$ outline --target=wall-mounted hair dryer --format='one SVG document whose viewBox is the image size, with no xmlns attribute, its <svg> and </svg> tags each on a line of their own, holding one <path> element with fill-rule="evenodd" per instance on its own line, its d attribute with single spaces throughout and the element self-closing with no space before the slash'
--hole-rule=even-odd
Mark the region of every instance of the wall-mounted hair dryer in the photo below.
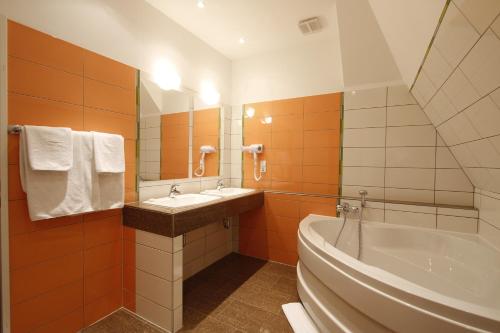
<svg viewBox="0 0 500 333">
<path fill-rule="evenodd" d="M 265 170 L 265 167 L 259 169 L 259 174 L 257 177 L 258 159 L 258 154 L 262 153 L 264 148 L 263 144 L 250 144 L 252 145 L 242 147 L 242 151 L 245 152 L 251 153 L 253 156 L 253 172 L 255 181 L 260 181 L 262 177 L 263 169 Z"/>
<path fill-rule="evenodd" d="M 214 153 L 216 152 L 216 148 L 212 146 L 208 145 L 204 145 L 200 147 L 200 160 L 198 168 L 194 171 L 195 176 L 200 177 L 204 176 L 205 170 L 205 155 L 210 153 Z"/>
</svg>

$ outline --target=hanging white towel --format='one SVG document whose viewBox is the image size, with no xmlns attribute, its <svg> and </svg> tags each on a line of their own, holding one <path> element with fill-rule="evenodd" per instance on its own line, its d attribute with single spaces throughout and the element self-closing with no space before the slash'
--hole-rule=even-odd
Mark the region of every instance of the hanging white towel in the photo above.
<svg viewBox="0 0 500 333">
<path fill-rule="evenodd" d="M 120 208 L 124 207 L 124 173 L 97 173 L 99 193 L 98 202 L 99 200 L 99 209 L 102 210 Z"/>
<path fill-rule="evenodd" d="M 99 210 L 100 204 L 98 200 L 100 194 L 98 181 L 93 162 L 93 141 L 91 132 L 72 132 L 73 149 L 72 153 L 73 159 L 73 167 L 68 171 L 45 171 L 33 170 L 29 163 L 26 136 L 26 132 L 22 130 L 20 144 L 20 168 L 21 182 L 23 189 L 26 193 L 30 218 L 34 221 L 62 216 L 77 214 Z"/>
<path fill-rule="evenodd" d="M 120 135 L 97 132 L 92 132 L 93 136 L 95 163 L 96 172 L 101 173 L 125 173 L 124 143 L 124 138 Z"/>
<path fill-rule="evenodd" d="M 28 159 L 31 169 L 35 170 L 56 171 L 68 171 L 73 165 L 73 149 L 71 128 L 38 126 L 31 126 L 25 125 L 22 131 L 26 133 L 27 150 L 28 154 Z"/>
</svg>

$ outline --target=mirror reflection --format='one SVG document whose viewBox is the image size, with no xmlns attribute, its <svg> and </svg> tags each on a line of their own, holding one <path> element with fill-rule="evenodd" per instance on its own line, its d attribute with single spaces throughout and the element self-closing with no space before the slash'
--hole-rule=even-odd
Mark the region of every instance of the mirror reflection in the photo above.
<svg viewBox="0 0 500 333">
<path fill-rule="evenodd" d="M 142 72 L 140 82 L 140 95 L 139 168 L 139 177 L 142 182 L 220 176 L 220 152 L 221 110 L 219 106 L 208 105 L 195 93 L 187 89 L 183 91 L 163 90 Z"/>
<path fill-rule="evenodd" d="M 140 141 L 139 145 L 140 153 L 139 177 L 143 181 L 176 179 L 189 177 L 189 142 L 190 122 L 193 99 L 190 93 L 170 90 L 166 91 L 161 89 L 153 82 L 141 76 L 140 89 Z"/>
<path fill-rule="evenodd" d="M 193 169 L 193 177 L 202 177 L 219 176 L 219 157 L 220 141 L 219 137 L 220 129 L 220 108 L 200 108 L 193 111 L 193 147 L 192 151 Z"/>
</svg>

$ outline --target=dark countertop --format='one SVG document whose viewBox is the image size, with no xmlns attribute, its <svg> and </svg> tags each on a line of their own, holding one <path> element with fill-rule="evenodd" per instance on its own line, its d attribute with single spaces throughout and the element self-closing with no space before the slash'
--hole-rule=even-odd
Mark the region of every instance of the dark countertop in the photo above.
<svg viewBox="0 0 500 333">
<path fill-rule="evenodd" d="M 215 200 L 205 203 L 177 208 L 170 208 L 153 205 L 142 202 L 135 202 L 126 204 L 123 209 L 123 224 L 126 226 L 153 233 L 169 237 L 175 237 L 209 224 L 220 221 L 227 217 L 235 216 L 247 211 L 263 206 L 264 202 L 264 192 L 260 190 L 235 196 L 218 198 Z"/>
</svg>

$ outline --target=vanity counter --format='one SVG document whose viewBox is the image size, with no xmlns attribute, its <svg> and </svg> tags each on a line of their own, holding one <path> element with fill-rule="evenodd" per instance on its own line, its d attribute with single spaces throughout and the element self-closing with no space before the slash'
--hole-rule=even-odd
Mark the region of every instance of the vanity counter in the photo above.
<svg viewBox="0 0 500 333">
<path fill-rule="evenodd" d="M 264 202 L 264 192 L 260 190 L 256 190 L 252 192 L 228 197 L 222 197 L 212 201 L 205 203 L 177 208 L 170 208 L 153 205 L 142 202 L 136 202 L 125 204 L 123 211 L 123 225 L 145 231 L 172 238 L 212 223 L 220 221 L 225 218 L 235 216 L 259 207 L 263 206 Z"/>
</svg>

